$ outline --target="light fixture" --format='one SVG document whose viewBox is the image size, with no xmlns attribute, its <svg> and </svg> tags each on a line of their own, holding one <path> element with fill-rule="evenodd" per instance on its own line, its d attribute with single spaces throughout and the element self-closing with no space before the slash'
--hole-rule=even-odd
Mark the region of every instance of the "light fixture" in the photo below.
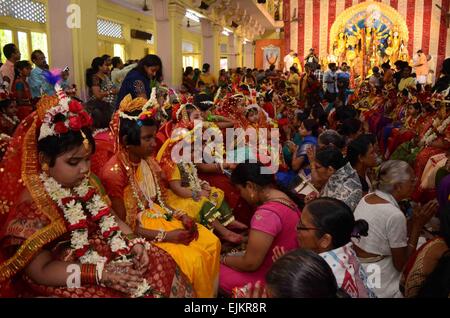
<svg viewBox="0 0 450 318">
<path fill-rule="evenodd" d="M 191 11 L 189 10 L 187 10 L 185 16 L 185 17 L 198 23 L 199 21 L 200 23 L 200 17 Z"/>
<path fill-rule="evenodd" d="M 233 31 L 231 29 L 224 27 L 224 31 L 228 33 L 233 33 Z"/>
<path fill-rule="evenodd" d="M 149 10 L 147 3 L 147 0 L 144 0 L 144 5 L 142 9 L 144 12 L 148 12 Z"/>
<path fill-rule="evenodd" d="M 223 30 L 222 33 L 222 35 L 224 35 L 228 37 L 230 34 L 225 30 Z"/>
</svg>

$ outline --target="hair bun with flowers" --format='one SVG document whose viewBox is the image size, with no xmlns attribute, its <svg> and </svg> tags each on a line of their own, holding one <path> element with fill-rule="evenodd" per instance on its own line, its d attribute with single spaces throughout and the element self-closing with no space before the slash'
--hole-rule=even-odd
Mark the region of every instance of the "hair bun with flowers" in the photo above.
<svg viewBox="0 0 450 318">
<path fill-rule="evenodd" d="M 156 88 L 153 88 L 151 96 L 148 101 L 144 98 L 138 97 L 133 99 L 130 93 L 121 101 L 119 108 L 119 117 L 125 119 L 132 120 L 137 122 L 149 119 L 155 118 L 156 115 L 159 109 L 159 104 L 156 97 Z M 141 112 L 136 116 L 129 115 L 132 113 L 136 112 L 139 111 Z"/>
<path fill-rule="evenodd" d="M 38 141 L 50 136 L 57 136 L 68 133 L 70 131 L 79 131 L 83 128 L 92 126 L 93 122 L 92 118 L 84 109 L 83 105 L 78 101 L 67 97 L 60 85 L 56 82 L 55 86 L 56 96 L 43 96 L 37 105 L 37 112 L 39 117 L 42 121 Z"/>
</svg>

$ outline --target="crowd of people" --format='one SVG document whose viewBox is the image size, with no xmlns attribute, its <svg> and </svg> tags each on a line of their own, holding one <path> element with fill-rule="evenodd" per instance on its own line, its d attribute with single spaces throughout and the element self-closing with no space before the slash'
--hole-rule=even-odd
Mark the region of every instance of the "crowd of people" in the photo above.
<svg viewBox="0 0 450 318">
<path fill-rule="evenodd" d="M 450 87 L 450 59 L 445 59 L 440 76 L 434 86 L 429 85 L 418 71 L 403 61 L 374 68 L 368 78 L 355 80 L 347 66 L 330 63 L 326 72 L 320 70 L 317 57 L 311 51 L 303 66 L 293 53 L 284 72 L 272 66 L 267 70 L 241 68 L 220 71 L 217 80 L 206 63 L 201 70 L 186 67 L 179 90 L 164 84 L 162 59 L 152 54 L 126 64 L 118 57 L 96 57 L 85 74 L 89 97 L 81 101 L 75 85 L 68 85 L 69 69 L 51 70 L 42 51 L 34 51 L 31 62 L 20 60 L 20 51 L 12 44 L 2 48 L 7 61 L 0 69 L 1 100 L 0 137 L 0 297 L 202 297 L 343 298 L 450 297 L 450 106 L 447 98 Z M 259 134 L 255 145 L 246 134 L 233 135 L 232 149 L 217 151 L 217 142 L 201 133 L 209 129 L 221 135 L 229 128 L 242 131 L 266 129 L 279 131 L 280 146 L 275 148 Z M 80 284 L 70 285 L 70 266 L 80 267 Z M 195 160 L 197 143 L 202 145 L 203 160 Z M 269 157 L 276 155 L 275 169 L 269 168 Z M 183 161 L 173 158 L 182 145 Z M 240 158 L 229 162 L 229 152 Z"/>
</svg>

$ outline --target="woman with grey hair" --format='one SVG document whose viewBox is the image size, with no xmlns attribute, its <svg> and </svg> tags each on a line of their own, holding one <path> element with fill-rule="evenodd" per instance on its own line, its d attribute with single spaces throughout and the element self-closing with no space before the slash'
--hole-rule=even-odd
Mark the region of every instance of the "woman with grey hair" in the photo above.
<svg viewBox="0 0 450 318">
<path fill-rule="evenodd" d="M 409 198 L 413 191 L 417 179 L 412 168 L 404 161 L 393 160 L 382 163 L 374 185 L 376 191 L 367 195 L 359 203 L 354 213 L 356 219 L 362 219 L 367 221 L 369 225 L 368 235 L 354 242 L 354 248 L 364 268 L 372 279 L 368 279 L 375 285 L 371 286 L 378 298 L 402 297 L 399 288 L 399 283 L 401 272 L 411 254 L 416 250 L 420 233 L 423 227 L 437 211 L 437 201 L 432 201 L 424 206 L 420 206 L 415 209 L 412 217 L 409 232 L 407 228 L 407 221 L 405 215 L 400 209 L 398 202 Z"/>
</svg>

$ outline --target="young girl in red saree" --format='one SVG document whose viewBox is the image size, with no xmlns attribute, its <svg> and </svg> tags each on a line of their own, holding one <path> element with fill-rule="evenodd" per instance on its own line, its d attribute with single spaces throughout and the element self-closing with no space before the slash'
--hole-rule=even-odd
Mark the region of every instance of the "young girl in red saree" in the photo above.
<svg viewBox="0 0 450 318">
<path fill-rule="evenodd" d="M 89 171 L 91 154 L 95 151 L 95 144 L 90 131 L 92 120 L 79 103 L 67 98 L 59 85 L 55 85 L 57 96 L 42 98 L 38 104 L 38 110 L 21 124 L 1 165 L 1 178 L 4 185 L 0 190 L 1 212 L 4 216 L 0 225 L 0 295 L 7 297 L 100 297 L 104 298 L 119 297 L 194 297 L 192 286 L 171 257 L 162 250 L 143 239 L 133 236 L 130 228 L 116 218 L 100 183 Z"/>
</svg>

